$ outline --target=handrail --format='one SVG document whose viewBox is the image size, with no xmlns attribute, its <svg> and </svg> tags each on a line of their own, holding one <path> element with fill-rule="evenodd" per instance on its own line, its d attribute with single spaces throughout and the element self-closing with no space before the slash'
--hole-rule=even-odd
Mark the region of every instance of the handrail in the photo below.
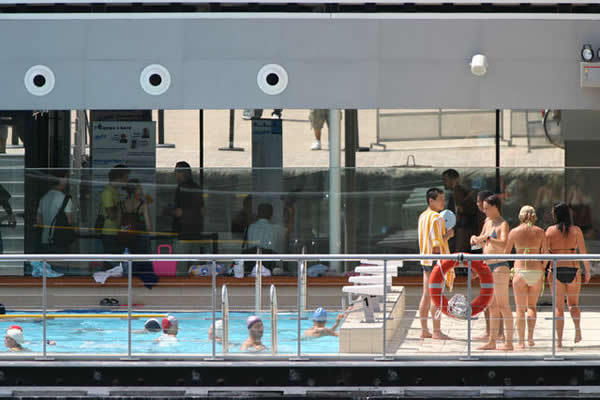
<svg viewBox="0 0 600 400">
<path fill-rule="evenodd" d="M 271 341 L 272 355 L 276 355 L 277 351 L 278 335 L 278 305 L 276 287 L 272 284 L 270 288 L 270 300 L 271 322 L 271 331 L 272 329 L 271 337 Z"/>
<path fill-rule="evenodd" d="M 499 259 L 510 261 L 518 260 L 569 261 L 600 261 L 600 254 L 479 254 L 458 253 L 454 254 L 423 255 L 415 254 L 345 254 L 310 254 L 306 255 L 298 254 L 263 254 L 259 255 L 243 254 L 188 254 L 184 255 L 168 254 L 47 254 L 0 254 L 0 262 L 17 261 L 121 261 L 202 261 L 210 262 L 243 260 L 259 261 L 359 261 L 366 258 L 376 260 L 386 260 L 390 261 L 397 260 L 409 261 L 432 260 L 450 260 L 465 261 Z"/>
<path fill-rule="evenodd" d="M 222 347 L 223 354 L 227 354 L 229 345 L 228 339 L 229 333 L 229 298 L 228 294 L 227 285 L 223 285 L 222 288 L 222 323 L 223 328 Z M 217 337 L 216 336 L 216 324 L 213 328 L 213 336 Z"/>
</svg>

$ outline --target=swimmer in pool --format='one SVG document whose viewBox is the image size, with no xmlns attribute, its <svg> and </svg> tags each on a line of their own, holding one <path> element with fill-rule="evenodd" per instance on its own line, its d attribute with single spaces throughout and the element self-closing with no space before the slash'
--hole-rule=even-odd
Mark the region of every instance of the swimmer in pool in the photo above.
<svg viewBox="0 0 600 400">
<path fill-rule="evenodd" d="M 160 322 L 155 318 L 151 318 L 147 320 L 146 320 L 144 324 L 144 329 L 142 330 L 133 330 L 132 333 L 137 334 L 156 333 L 161 332 L 162 328 Z"/>
<path fill-rule="evenodd" d="M 29 349 L 23 347 L 24 341 L 23 329 L 18 325 L 13 325 L 6 331 L 5 340 L 5 346 L 11 351 L 29 351 Z M 56 345 L 55 341 L 47 339 L 46 342 L 49 345 Z"/>
<path fill-rule="evenodd" d="M 220 343 L 222 342 L 223 334 L 223 320 L 219 319 L 215 321 L 215 328 L 214 329 L 212 323 L 209 329 L 208 334 L 208 338 L 211 342 L 213 339 L 213 333 L 214 331 L 215 341 Z"/>
<path fill-rule="evenodd" d="M 178 320 L 173 316 L 169 315 L 168 317 L 162 319 L 162 328 L 163 332 L 161 336 L 156 339 L 157 342 L 164 341 L 176 341 L 178 332 Z"/>
<path fill-rule="evenodd" d="M 242 351 L 260 351 L 265 350 L 265 346 L 262 343 L 262 339 L 264 328 L 262 321 L 258 316 L 251 315 L 247 319 L 247 325 L 249 336 L 246 340 L 242 343 L 241 348 Z"/>
<path fill-rule="evenodd" d="M 334 324 L 330 329 L 325 326 L 327 321 L 327 313 L 325 309 L 321 307 L 318 307 L 313 314 L 313 326 L 305 331 L 304 337 L 317 337 L 315 338 L 326 336 L 339 336 L 339 334 L 335 331 L 338 327 L 344 315 L 339 313 Z"/>
<path fill-rule="evenodd" d="M 556 344 L 558 348 L 562 348 L 562 342 L 564 326 L 564 298 L 566 294 L 570 313 L 575 327 L 575 334 L 574 343 L 579 343 L 582 339 L 580 323 L 581 313 L 579 306 L 579 297 L 582 280 L 579 261 L 557 261 L 556 300 Z M 587 252 L 582 231 L 579 227 L 572 225 L 570 209 L 566 203 L 558 203 L 553 206 L 553 216 L 555 224 L 549 227 L 545 233 L 549 252 L 555 254 L 586 254 Z M 583 261 L 585 269 L 584 282 L 588 284 L 591 278 L 589 261 Z M 549 287 L 553 290 L 553 282 L 554 272 L 552 268 L 548 278 Z M 553 262 L 550 267 L 553 268 Z"/>
</svg>

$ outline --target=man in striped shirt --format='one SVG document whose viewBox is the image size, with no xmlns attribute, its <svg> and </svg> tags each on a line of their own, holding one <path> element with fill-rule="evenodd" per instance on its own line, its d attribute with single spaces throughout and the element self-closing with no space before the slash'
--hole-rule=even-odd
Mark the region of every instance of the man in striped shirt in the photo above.
<svg viewBox="0 0 600 400">
<path fill-rule="evenodd" d="M 432 188 L 427 191 L 426 196 L 428 204 L 428 208 L 420 215 L 418 223 L 418 230 L 420 254 L 449 254 L 449 249 L 448 240 L 454 236 L 453 229 L 446 231 L 443 217 L 438 213 L 445 208 L 445 200 L 443 190 L 436 188 Z M 441 332 L 440 319 L 436 317 L 437 308 L 431 301 L 429 293 L 429 278 L 434 264 L 434 260 L 422 260 L 421 262 L 423 273 L 423 292 L 419 307 L 419 312 L 422 330 L 421 338 L 431 338 L 441 340 L 450 338 Z M 427 321 L 429 312 L 431 312 L 433 324 L 433 334 L 428 330 Z"/>
</svg>

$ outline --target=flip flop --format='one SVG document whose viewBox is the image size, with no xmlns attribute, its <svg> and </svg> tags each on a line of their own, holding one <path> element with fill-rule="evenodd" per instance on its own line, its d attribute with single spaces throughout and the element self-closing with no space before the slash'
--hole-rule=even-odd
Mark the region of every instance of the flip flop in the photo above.
<svg viewBox="0 0 600 400">
<path fill-rule="evenodd" d="M 107 299 L 109 300 L 111 306 L 119 306 L 119 304 L 120 304 L 118 300 L 114 298 Z"/>
<path fill-rule="evenodd" d="M 103 298 L 100 302 L 99 304 L 102 306 L 110 306 L 111 304 L 111 300 L 108 298 Z"/>
</svg>

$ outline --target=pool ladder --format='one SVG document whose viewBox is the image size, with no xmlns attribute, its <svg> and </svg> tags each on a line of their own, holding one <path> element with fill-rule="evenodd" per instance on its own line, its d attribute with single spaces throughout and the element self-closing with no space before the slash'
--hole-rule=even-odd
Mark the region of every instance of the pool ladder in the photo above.
<svg viewBox="0 0 600 400">
<path fill-rule="evenodd" d="M 270 288 L 270 303 L 271 325 L 271 347 L 273 356 L 277 353 L 278 333 L 278 304 L 276 287 L 272 284 Z M 228 340 L 229 332 L 229 299 L 227 285 L 223 285 L 222 288 L 221 298 L 222 302 L 222 316 L 223 332 L 222 343 L 223 353 L 227 353 L 229 344 Z"/>
</svg>

